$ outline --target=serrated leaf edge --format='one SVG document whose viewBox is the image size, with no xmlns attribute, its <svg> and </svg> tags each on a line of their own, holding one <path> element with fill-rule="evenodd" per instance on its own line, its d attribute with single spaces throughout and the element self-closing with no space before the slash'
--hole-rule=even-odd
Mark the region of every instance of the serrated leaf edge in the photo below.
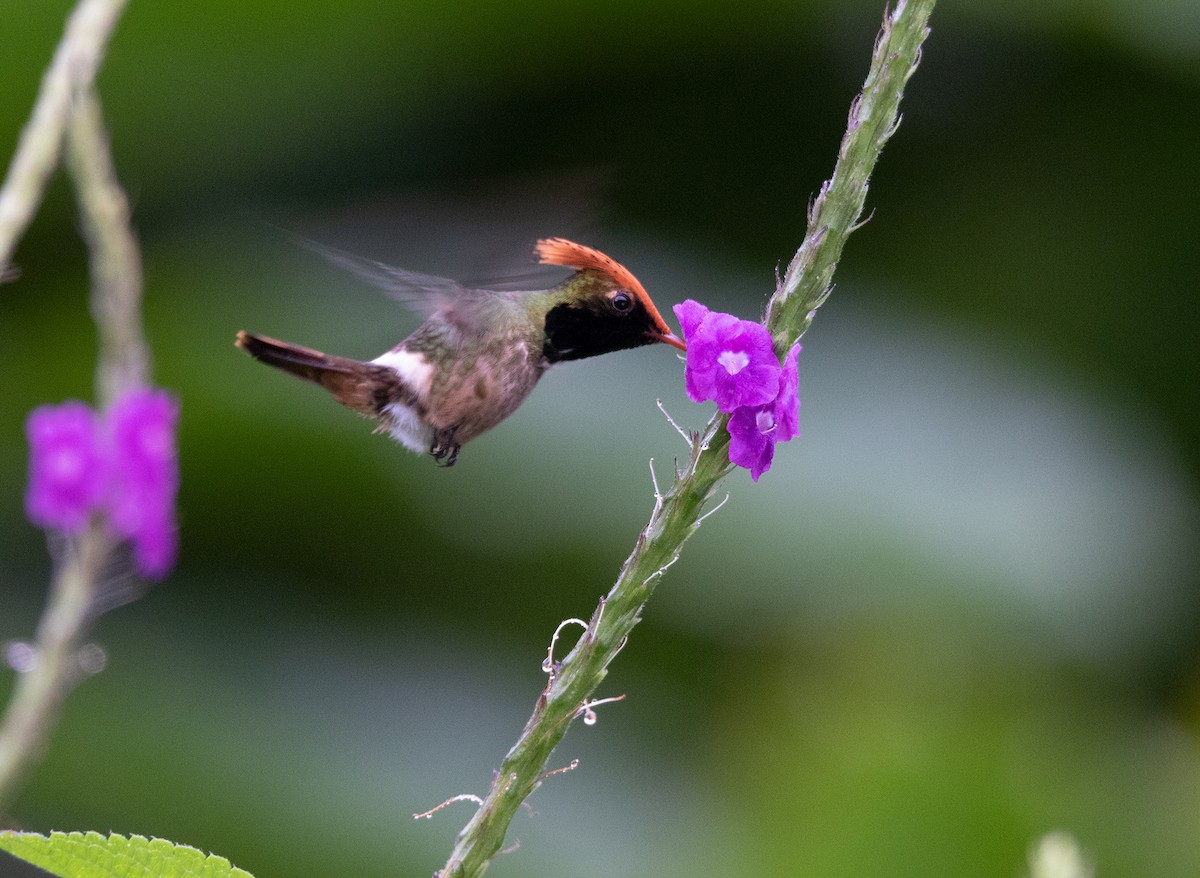
<svg viewBox="0 0 1200 878">
<path fill-rule="evenodd" d="M 52 831 L 48 834 L 13 831 L 0 831 L 0 848 L 40 868 L 59 869 L 63 859 L 79 867 L 106 868 L 96 859 L 80 853 L 80 849 L 100 848 L 109 861 L 123 860 L 142 870 L 158 868 L 158 874 L 162 874 L 163 860 L 172 860 L 187 870 L 187 875 L 197 878 L 216 878 L 221 875 L 230 878 L 253 878 L 252 874 L 232 865 L 228 859 L 215 854 L 206 854 L 198 848 L 164 839 L 133 834 L 128 836 L 113 832 L 106 835 L 93 830 L 68 832 Z M 42 857 L 55 857 L 55 865 L 47 866 Z M 60 878 L 74 878 L 73 874 L 60 874 Z M 130 874 L 127 869 L 112 874 Z M 151 854 L 148 858 L 138 854 Z M 185 859 L 194 859 L 188 864 Z"/>
</svg>

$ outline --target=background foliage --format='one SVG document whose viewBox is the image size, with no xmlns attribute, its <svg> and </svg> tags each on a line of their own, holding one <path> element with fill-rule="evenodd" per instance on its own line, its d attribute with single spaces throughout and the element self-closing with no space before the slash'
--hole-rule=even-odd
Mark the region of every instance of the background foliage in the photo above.
<svg viewBox="0 0 1200 878">
<path fill-rule="evenodd" d="M 652 505 L 646 459 L 665 465 L 683 447 L 653 406 L 658 397 L 686 427 L 704 423 L 683 396 L 681 363 L 659 348 L 561 368 L 509 423 L 471 445 L 453 471 L 405 454 L 311 389 L 257 366 L 231 347 L 240 327 L 364 358 L 388 348 L 413 322 L 393 304 L 292 245 L 271 223 L 405 267 L 479 280 L 521 271 L 534 236 L 567 233 L 609 250 L 637 273 L 664 309 L 688 296 L 755 317 L 803 232 L 803 205 L 827 174 L 882 11 L 873 3 L 682 4 L 289 2 L 220 0 L 193 9 L 134 2 L 117 32 L 100 83 L 118 163 L 145 246 L 148 324 L 159 382 L 182 396 L 182 565 L 164 586 L 100 623 L 109 669 L 80 688 L 15 814 L 30 829 L 92 829 L 168 837 L 219 853 L 260 876 L 427 874 L 441 862 L 469 806 L 416 823 L 408 816 L 459 792 L 482 792 L 544 682 L 538 667 L 557 621 L 588 612 L 609 585 Z M 802 432 L 759 486 L 735 474 L 730 502 L 687 547 L 606 683 L 629 698 L 569 735 L 559 753 L 582 764 L 539 790 L 492 875 L 1013 875 L 1032 837 L 1059 826 L 1073 831 L 1110 876 L 1193 875 L 1200 864 L 1200 579 L 1196 571 L 1200 457 L 1195 148 L 1200 133 L 1200 11 L 1185 3 L 944 4 L 869 197 L 876 216 L 848 245 L 837 283 L 801 354 Z M 22 280 L 0 289 L 0 338 L 6 377 L 0 415 L 0 641 L 31 633 L 49 572 L 41 535 L 23 520 L 24 414 L 36 404 L 89 395 L 95 341 L 85 308 L 86 266 L 66 186 L 57 187 L 18 254 Z M 0 42 L 0 154 L 9 155 L 70 3 L 14 0 Z"/>
</svg>

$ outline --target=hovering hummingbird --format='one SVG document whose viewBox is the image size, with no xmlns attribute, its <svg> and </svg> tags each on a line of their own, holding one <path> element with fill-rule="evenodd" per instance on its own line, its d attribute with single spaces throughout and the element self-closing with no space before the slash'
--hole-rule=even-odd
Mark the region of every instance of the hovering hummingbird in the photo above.
<svg viewBox="0 0 1200 878">
<path fill-rule="evenodd" d="M 427 319 L 394 348 L 370 361 L 339 357 L 240 330 L 235 343 L 253 357 L 325 387 L 339 403 L 378 421 L 378 428 L 417 454 L 427 450 L 440 465 L 453 466 L 463 445 L 511 415 L 526 399 L 547 369 L 553 364 L 661 342 L 686 351 L 685 342 L 671 331 L 640 282 L 623 266 L 598 250 L 560 238 L 539 239 L 534 250 L 539 262 L 573 268 L 577 271 L 551 290 L 521 292 L 466 288 L 450 280 L 374 264 L 364 272 L 431 311 Z M 334 260 L 349 264 L 350 259 L 334 254 Z"/>
</svg>

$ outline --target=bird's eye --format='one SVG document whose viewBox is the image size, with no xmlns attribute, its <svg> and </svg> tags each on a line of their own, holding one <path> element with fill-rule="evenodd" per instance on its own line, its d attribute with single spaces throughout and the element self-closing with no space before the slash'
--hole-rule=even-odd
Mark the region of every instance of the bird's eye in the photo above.
<svg viewBox="0 0 1200 878">
<path fill-rule="evenodd" d="M 628 293 L 622 290 L 616 290 L 610 297 L 610 301 L 613 308 L 617 313 L 622 314 L 628 313 L 633 308 L 633 299 Z"/>
</svg>

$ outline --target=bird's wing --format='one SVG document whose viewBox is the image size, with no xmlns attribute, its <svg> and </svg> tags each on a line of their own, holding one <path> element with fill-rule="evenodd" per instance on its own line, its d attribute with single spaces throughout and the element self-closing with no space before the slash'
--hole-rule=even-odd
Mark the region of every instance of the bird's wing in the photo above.
<svg viewBox="0 0 1200 878">
<path fill-rule="evenodd" d="M 297 243 L 320 256 L 332 264 L 346 270 L 424 316 L 475 292 L 452 279 L 409 270 L 357 255 L 289 232 L 289 236 Z"/>
</svg>

